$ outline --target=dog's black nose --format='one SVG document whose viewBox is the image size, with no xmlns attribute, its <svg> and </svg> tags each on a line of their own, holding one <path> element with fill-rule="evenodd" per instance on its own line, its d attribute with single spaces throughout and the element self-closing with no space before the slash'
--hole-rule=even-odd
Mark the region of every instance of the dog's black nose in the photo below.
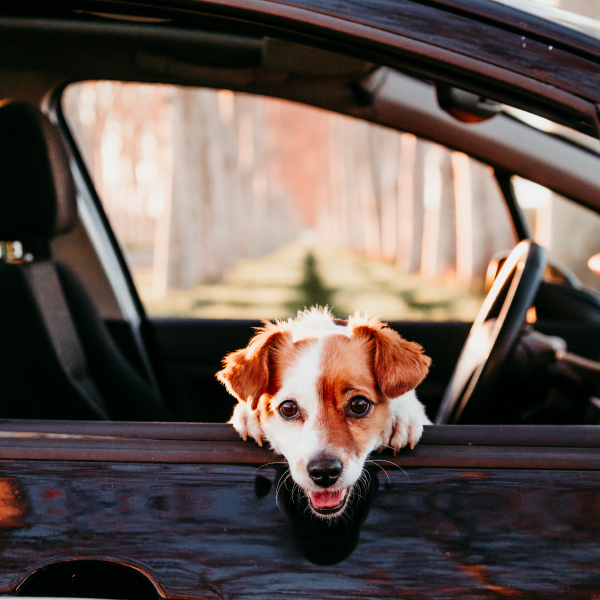
<svg viewBox="0 0 600 600">
<path fill-rule="evenodd" d="M 308 463 L 307 468 L 308 474 L 315 483 L 321 487 L 325 488 L 334 484 L 340 476 L 343 468 L 342 462 L 338 459 L 332 458 L 319 458 L 313 460 Z"/>
</svg>

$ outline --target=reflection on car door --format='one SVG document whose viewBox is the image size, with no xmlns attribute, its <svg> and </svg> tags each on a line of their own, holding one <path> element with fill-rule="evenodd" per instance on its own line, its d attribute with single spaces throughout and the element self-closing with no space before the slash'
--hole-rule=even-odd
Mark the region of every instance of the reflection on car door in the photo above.
<svg viewBox="0 0 600 600">
<path fill-rule="evenodd" d="M 0 592 L 25 591 L 36 572 L 50 589 L 58 585 L 49 566 L 65 563 L 74 574 L 80 560 L 106 561 L 131 567 L 149 579 L 166 598 L 253 597 L 267 593 L 273 597 L 456 597 L 479 598 L 491 595 L 592 597 L 600 588 L 597 566 L 600 544 L 594 525 L 600 518 L 600 478 L 597 468 L 600 452 L 600 435 L 594 427 L 525 427 L 449 426 L 429 427 L 416 450 L 380 456 L 379 486 L 353 554 L 339 564 L 321 566 L 310 563 L 294 547 L 289 520 L 277 503 L 272 452 L 239 440 L 228 425 L 14 422 L 1 424 L 0 451 L 0 541 Z"/>
</svg>

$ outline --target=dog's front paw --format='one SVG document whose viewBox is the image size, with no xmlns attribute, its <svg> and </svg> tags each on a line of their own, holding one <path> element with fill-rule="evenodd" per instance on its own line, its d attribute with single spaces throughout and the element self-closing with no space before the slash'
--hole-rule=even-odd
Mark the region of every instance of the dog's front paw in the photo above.
<svg viewBox="0 0 600 600">
<path fill-rule="evenodd" d="M 382 437 L 382 444 L 380 450 L 386 447 L 392 447 L 395 456 L 397 451 L 409 444 L 412 450 L 420 439 L 423 432 L 423 426 L 431 423 L 425 412 L 423 405 L 419 402 L 413 390 L 391 401 L 391 416 L 387 426 Z"/>
<path fill-rule="evenodd" d="M 245 402 L 239 402 L 236 406 L 229 422 L 245 442 L 249 436 L 251 437 L 262 447 L 263 435 L 262 427 L 259 420 L 257 411 L 252 411 Z"/>
</svg>

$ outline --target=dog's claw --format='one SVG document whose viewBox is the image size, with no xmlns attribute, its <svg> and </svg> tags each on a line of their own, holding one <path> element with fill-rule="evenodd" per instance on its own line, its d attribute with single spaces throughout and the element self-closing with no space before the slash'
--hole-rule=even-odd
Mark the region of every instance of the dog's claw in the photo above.
<svg viewBox="0 0 600 600">
<path fill-rule="evenodd" d="M 251 411 L 247 406 L 245 402 L 239 402 L 235 409 L 232 417 L 229 422 L 233 425 L 235 429 L 243 440 L 246 441 L 250 438 L 253 438 L 261 447 L 263 444 L 263 432 L 256 411 Z"/>
<path fill-rule="evenodd" d="M 423 425 L 431 423 L 425 413 L 423 405 L 418 401 L 414 393 L 409 393 L 392 401 L 392 417 L 387 429 L 383 436 L 383 442 L 394 448 L 394 456 L 402 448 L 406 446 L 413 450 L 421 437 L 423 430 Z"/>
</svg>

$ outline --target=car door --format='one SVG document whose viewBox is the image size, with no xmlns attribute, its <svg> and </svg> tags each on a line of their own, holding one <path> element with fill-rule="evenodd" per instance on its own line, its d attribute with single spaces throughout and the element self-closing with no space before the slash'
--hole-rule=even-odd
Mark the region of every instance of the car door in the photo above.
<svg viewBox="0 0 600 600">
<path fill-rule="evenodd" d="M 495 595 L 594 597 L 599 587 L 597 565 L 598 460 L 600 439 L 594 426 L 429 426 L 416 450 L 383 455 L 372 472 L 368 498 L 349 524 L 331 532 L 294 513 L 281 471 L 271 451 L 240 441 L 229 425 L 214 423 L 1 422 L 0 449 L 0 590 L 6 594 L 112 598 L 153 596 L 176 598 L 283 596 L 326 597 L 485 597 Z M 494 81 L 493 65 L 505 67 L 484 33 L 496 32 L 498 42 L 521 36 L 511 12 L 489 7 L 483 20 L 456 7 L 447 13 L 442 7 L 409 3 L 360 6 L 363 24 L 350 20 L 356 7 L 311 5 L 251 4 L 241 10 L 230 4 L 227 13 L 261 24 L 310 28 L 328 40 L 333 30 L 361 43 L 367 53 L 383 47 L 391 53 L 403 42 L 403 61 L 409 51 L 431 59 L 430 68 L 438 74 L 441 64 L 454 76 L 481 72 Z M 223 352 L 245 345 L 252 322 L 232 322 L 146 319 L 130 289 L 131 280 L 116 252 L 110 259 L 111 230 L 94 228 L 91 209 L 86 218 L 96 249 L 109 242 L 100 256 L 106 279 L 113 282 L 113 303 L 126 318 L 112 324 L 113 333 L 131 356 L 145 349 L 167 391 L 170 385 L 195 390 L 205 384 Z M 434 384 L 443 385 L 469 325 L 402 323 L 403 334 L 422 342 L 446 370 Z M 550 74 L 536 70 L 530 86 L 521 85 L 530 97 L 547 98 L 543 110 L 570 103 L 553 90 L 544 95 L 535 85 L 540 78 L 563 82 L 567 92 L 595 93 L 575 77 L 595 59 L 562 49 L 569 59 L 569 75 L 552 64 Z M 512 55 L 505 94 L 519 88 L 518 76 L 532 72 L 519 55 Z M 571 105 L 560 117 L 570 123 L 589 117 L 583 127 L 594 127 L 592 115 Z M 420 35 L 431 44 L 431 27 L 440 34 L 435 44 L 419 49 L 414 46 Z M 95 194 L 80 168 L 80 194 Z M 455 22 L 469 26 L 470 36 L 457 38 Z M 467 41 L 484 39 L 475 59 Z M 453 60 L 437 55 L 438 48 L 453 47 Z M 201 5 L 221 18 L 222 5 Z M 103 29 L 92 17 L 91 35 Z M 137 32 L 120 29 L 123 41 Z M 550 33 L 538 30 L 535 43 Z M 467 64 L 457 65 L 461 52 Z M 585 322 L 588 332 L 598 326 Z M 213 403 L 211 390 L 204 394 Z"/>
<path fill-rule="evenodd" d="M 237 597 L 315 595 L 322 597 L 478 597 L 490 595 L 566 595 L 590 599 L 598 588 L 596 519 L 598 508 L 598 437 L 595 429 L 546 427 L 446 426 L 428 428 L 418 448 L 395 457 L 386 455 L 377 479 L 379 484 L 355 550 L 345 561 L 329 564 L 345 556 L 354 544 L 342 536 L 326 539 L 327 531 L 300 537 L 277 502 L 272 452 L 240 441 L 226 425 L 111 424 L 65 423 L 2 424 L 2 558 L 0 584 L 7 594 L 92 597 L 100 591 L 104 597 L 135 597 L 139 590 L 170 598 Z"/>
</svg>

